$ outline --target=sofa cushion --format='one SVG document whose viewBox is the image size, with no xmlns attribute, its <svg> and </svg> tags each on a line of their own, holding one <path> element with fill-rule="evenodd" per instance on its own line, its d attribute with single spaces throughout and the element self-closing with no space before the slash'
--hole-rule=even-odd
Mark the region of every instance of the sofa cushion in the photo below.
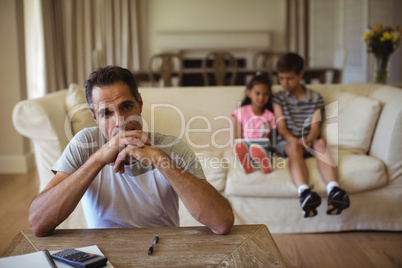
<svg viewBox="0 0 402 268">
<path fill-rule="evenodd" d="M 223 192 L 226 184 L 226 179 L 228 167 L 229 166 L 227 160 L 225 163 L 225 158 L 222 158 L 223 152 L 219 151 L 207 150 L 193 150 L 197 156 L 204 171 L 205 176 L 208 182 L 212 184 L 219 192 Z"/>
<path fill-rule="evenodd" d="M 86 98 L 85 93 L 85 88 L 82 87 L 76 84 L 72 83 L 69 87 L 67 94 L 65 103 L 67 112 L 68 119 L 70 120 L 72 129 L 72 134 L 74 135 L 81 130 L 88 127 L 96 126 L 96 122 L 94 121 L 90 112 L 87 106 Z"/>
<path fill-rule="evenodd" d="M 402 145 L 401 141 L 402 125 L 402 90 L 388 85 L 379 85 L 378 89 L 372 92 L 371 97 L 377 99 L 381 102 L 382 108 L 381 114 L 377 123 L 376 130 L 374 134 L 369 154 L 381 160 L 386 164 L 388 173 L 390 180 L 398 179 L 402 178 Z"/>
<path fill-rule="evenodd" d="M 375 127 L 381 110 L 381 106 L 379 101 L 347 92 L 337 91 L 332 91 L 322 95 L 326 104 L 325 110 L 326 120 L 322 127 L 322 136 L 327 139 L 328 143 L 331 145 L 337 145 L 341 147 L 353 148 L 362 153 L 367 153 L 370 147 Z"/>
<path fill-rule="evenodd" d="M 229 195 L 256 197 L 297 197 L 297 190 L 292 180 L 288 167 L 288 159 L 277 157 L 273 158 L 274 170 L 271 174 L 264 174 L 258 169 L 247 175 L 242 171 L 238 163 L 235 161 L 233 156 L 231 156 L 226 185 L 225 189 L 225 193 Z M 339 180 L 340 186 L 350 193 L 357 193 L 379 188 L 387 184 L 388 180 L 386 173 L 384 164 L 376 158 L 361 154 L 355 154 L 348 151 L 339 151 L 338 166 Z M 316 157 L 309 157 L 306 162 L 310 178 L 309 184 L 313 184 L 315 190 L 321 195 L 326 196 L 325 184 L 318 170 Z"/>
</svg>

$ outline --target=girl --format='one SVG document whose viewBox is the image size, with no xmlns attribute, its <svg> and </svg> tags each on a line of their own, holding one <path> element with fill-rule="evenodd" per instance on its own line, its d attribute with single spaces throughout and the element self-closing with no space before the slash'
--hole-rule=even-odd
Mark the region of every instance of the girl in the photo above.
<svg viewBox="0 0 402 268">
<path fill-rule="evenodd" d="M 239 108 L 232 113 L 232 117 L 234 121 L 235 156 L 246 174 L 253 172 L 253 165 L 252 160 L 266 174 L 272 171 L 269 158 L 268 159 L 269 140 L 270 134 L 272 129 L 276 129 L 275 118 L 272 111 L 271 96 L 271 84 L 268 78 L 262 75 L 256 75 L 248 84 L 246 90 L 246 95 Z"/>
</svg>

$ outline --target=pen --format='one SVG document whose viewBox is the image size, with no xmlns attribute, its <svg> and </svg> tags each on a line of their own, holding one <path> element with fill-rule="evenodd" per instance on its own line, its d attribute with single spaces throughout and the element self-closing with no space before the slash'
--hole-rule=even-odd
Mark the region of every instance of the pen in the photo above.
<svg viewBox="0 0 402 268">
<path fill-rule="evenodd" d="M 153 252 L 154 247 L 157 242 L 158 244 L 159 238 L 159 237 L 157 234 L 154 238 L 152 243 L 149 249 L 148 250 L 148 255 L 151 255 Z"/>
<path fill-rule="evenodd" d="M 50 254 L 48 250 L 46 249 L 42 251 L 44 252 L 49 263 L 52 268 L 57 268 L 57 267 Z"/>
</svg>

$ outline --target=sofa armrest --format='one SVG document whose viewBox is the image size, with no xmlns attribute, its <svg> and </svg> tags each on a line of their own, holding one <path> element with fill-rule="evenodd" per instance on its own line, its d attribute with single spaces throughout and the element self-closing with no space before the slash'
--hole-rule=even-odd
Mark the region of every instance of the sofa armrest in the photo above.
<svg viewBox="0 0 402 268">
<path fill-rule="evenodd" d="M 371 97 L 377 99 L 381 102 L 382 109 L 374 134 L 369 155 L 373 156 L 383 161 L 386 165 L 388 173 L 390 179 L 402 178 L 402 145 L 401 141 L 402 125 L 402 90 L 391 86 L 383 86 L 372 92 Z"/>
<path fill-rule="evenodd" d="M 64 132 L 64 123 L 67 113 L 65 107 L 66 89 L 52 93 L 48 94 L 40 98 L 20 101 L 15 107 L 13 111 L 13 123 L 17 131 L 24 136 L 33 140 L 46 140 L 51 141 L 56 139 L 60 140 L 62 144 L 68 144 L 67 138 Z"/>
<path fill-rule="evenodd" d="M 36 163 L 40 181 L 39 191 L 41 191 L 47 184 L 53 176 L 49 168 L 54 164 L 61 154 L 68 142 L 66 131 L 72 132 L 70 130 L 65 130 L 66 111 L 65 106 L 66 90 L 61 90 L 37 99 L 19 101 L 13 111 L 13 122 L 14 126 L 18 132 L 32 141 L 34 146 Z"/>
</svg>

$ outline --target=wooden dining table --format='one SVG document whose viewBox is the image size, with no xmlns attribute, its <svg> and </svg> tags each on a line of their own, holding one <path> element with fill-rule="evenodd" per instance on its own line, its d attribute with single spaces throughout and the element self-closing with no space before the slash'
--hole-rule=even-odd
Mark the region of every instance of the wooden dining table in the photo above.
<svg viewBox="0 0 402 268">
<path fill-rule="evenodd" d="M 304 70 L 304 74 L 303 79 L 306 84 L 309 84 L 315 79 L 322 84 L 326 83 L 326 74 L 329 72 L 333 73 L 332 79 L 331 83 L 341 83 L 340 78 L 341 70 L 333 67 L 306 67 Z M 203 70 L 200 68 L 186 68 L 183 70 L 182 81 L 182 86 L 204 86 Z M 246 85 L 247 81 L 247 77 L 254 75 L 262 70 L 258 69 L 241 67 L 243 68 L 238 68 L 236 77 L 235 81 L 235 85 Z M 144 82 L 149 82 L 149 73 L 145 71 L 135 71 L 134 75 L 137 81 L 140 85 Z M 213 81 L 213 72 L 212 67 L 206 71 Z M 153 73 L 156 82 L 159 78 L 159 74 L 157 72 Z M 231 76 L 230 70 L 227 74 L 227 79 Z M 274 76 L 277 72 L 273 72 Z"/>
<path fill-rule="evenodd" d="M 176 227 L 152 228 L 104 229 L 56 229 L 52 235 L 44 237 L 37 237 L 30 231 L 21 231 L 1 253 L 0 257 L 12 256 L 44 250 L 54 251 L 71 248 L 76 248 L 97 245 L 102 252 L 114 267 L 160 266 L 167 267 L 277 267 L 286 267 L 286 263 L 268 229 L 265 225 L 235 225 L 228 235 L 219 235 L 212 233 L 208 227 Z M 148 250 L 156 234 L 160 239 L 155 245 L 153 253 L 148 256 Z"/>
</svg>

